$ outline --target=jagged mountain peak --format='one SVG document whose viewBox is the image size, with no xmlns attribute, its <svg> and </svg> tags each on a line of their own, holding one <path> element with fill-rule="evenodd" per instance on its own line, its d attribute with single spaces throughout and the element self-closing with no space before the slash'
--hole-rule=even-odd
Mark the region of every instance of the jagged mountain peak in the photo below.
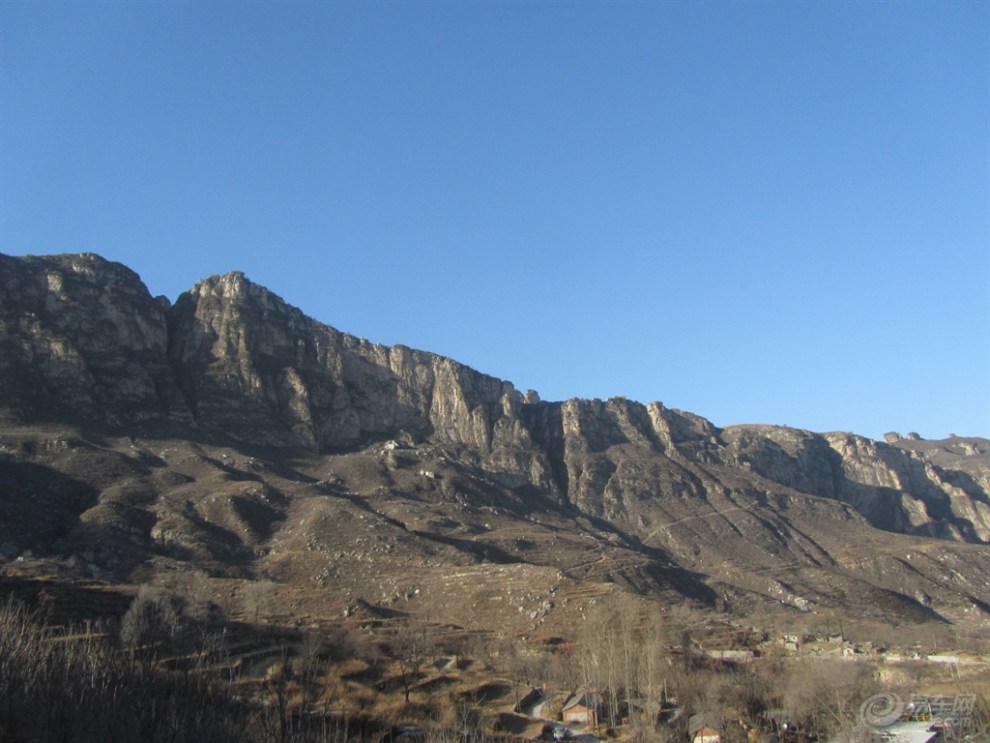
<svg viewBox="0 0 990 743">
<path fill-rule="evenodd" d="M 282 299 L 265 287 L 249 279 L 243 271 L 235 270 L 220 274 L 216 274 L 200 280 L 186 293 L 195 296 L 206 294 L 213 294 L 231 299 L 252 297 L 265 301 L 272 301 L 288 306 Z"/>
</svg>

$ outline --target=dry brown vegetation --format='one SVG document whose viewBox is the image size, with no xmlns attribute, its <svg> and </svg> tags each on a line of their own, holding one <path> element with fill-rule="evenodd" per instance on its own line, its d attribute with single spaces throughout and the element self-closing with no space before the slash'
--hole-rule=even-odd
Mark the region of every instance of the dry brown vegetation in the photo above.
<svg viewBox="0 0 990 743">
<path fill-rule="evenodd" d="M 557 718 L 564 699 L 577 689 L 596 689 L 602 701 L 599 722 L 586 732 L 628 740 L 687 740 L 687 716 L 701 711 L 721 721 L 725 741 L 761 740 L 777 732 L 768 710 L 787 709 L 791 729 L 812 740 L 854 730 L 862 701 L 880 690 L 904 693 L 988 693 L 988 674 L 917 663 L 893 667 L 872 659 L 784 655 L 764 643 L 758 657 L 745 664 L 711 660 L 701 648 L 720 635 L 686 610 L 663 613 L 631 596 L 591 604 L 573 637 L 538 640 L 470 632 L 409 617 L 307 628 L 247 624 L 226 619 L 219 607 L 147 585 L 137 592 L 120 621 L 103 621 L 80 628 L 58 623 L 58 606 L 39 592 L 33 610 L 11 600 L 0 611 L 0 741 L 243 741 L 254 742 L 374 740 L 422 736 L 430 740 L 514 740 L 538 738 L 545 721 Z M 549 700 L 539 720 L 518 712 L 517 704 L 535 685 L 545 688 Z"/>
</svg>

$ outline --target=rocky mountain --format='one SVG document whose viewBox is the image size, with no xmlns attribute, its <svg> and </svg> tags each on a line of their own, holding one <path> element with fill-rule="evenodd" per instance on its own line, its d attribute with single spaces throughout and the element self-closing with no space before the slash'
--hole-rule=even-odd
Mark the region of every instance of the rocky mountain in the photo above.
<svg viewBox="0 0 990 743">
<path fill-rule="evenodd" d="M 990 612 L 990 440 L 958 437 L 934 443 L 891 435 L 885 443 L 846 433 L 817 433 L 769 425 L 720 428 L 691 413 L 621 399 L 547 402 L 449 359 L 401 346 L 376 345 L 317 322 L 237 272 L 203 280 L 174 302 L 151 296 L 135 272 L 91 254 L 36 257 L 0 257 L 0 553 L 64 561 L 74 557 L 101 574 L 132 581 L 160 570 L 195 567 L 213 576 L 339 589 L 334 599 L 345 607 L 430 601 L 434 611 L 472 607 L 489 622 L 508 608 L 489 592 L 504 588 L 520 607 L 512 619 L 567 615 L 556 596 L 567 586 L 577 601 L 589 585 L 657 597 L 677 595 L 740 612 L 775 606 L 801 612 L 836 610 L 893 620 L 987 622 Z"/>
</svg>

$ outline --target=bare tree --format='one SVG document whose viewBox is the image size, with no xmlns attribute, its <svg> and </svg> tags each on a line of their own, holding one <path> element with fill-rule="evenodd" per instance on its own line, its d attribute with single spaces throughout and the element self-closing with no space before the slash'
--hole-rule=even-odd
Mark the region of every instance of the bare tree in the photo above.
<svg viewBox="0 0 990 743">
<path fill-rule="evenodd" d="M 186 602 L 182 596 L 146 585 L 142 586 L 122 619 L 120 633 L 121 642 L 131 651 L 140 653 L 147 657 L 155 655 L 160 646 L 175 646 L 192 633 L 195 622 L 186 612 Z"/>
<path fill-rule="evenodd" d="M 410 620 L 398 628 L 394 637 L 389 643 L 392 655 L 399 665 L 405 700 L 409 702 L 412 685 L 419 678 L 421 668 L 436 653 L 436 639 L 431 626 Z"/>
<path fill-rule="evenodd" d="M 858 723 L 858 711 L 862 701 L 868 697 L 873 687 L 872 673 L 865 664 L 818 658 L 790 665 L 784 693 L 784 703 L 801 725 L 809 732 L 823 738 L 839 733 L 846 733 L 849 737 Z"/>
</svg>

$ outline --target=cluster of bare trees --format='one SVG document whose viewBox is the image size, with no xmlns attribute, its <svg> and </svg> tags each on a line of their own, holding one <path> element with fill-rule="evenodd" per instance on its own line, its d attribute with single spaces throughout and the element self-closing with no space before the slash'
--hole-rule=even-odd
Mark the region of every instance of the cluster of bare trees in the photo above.
<svg viewBox="0 0 990 743">
<path fill-rule="evenodd" d="M 722 722 L 723 740 L 750 741 L 749 731 L 772 733 L 771 711 L 786 709 L 790 728 L 802 731 L 809 739 L 824 739 L 840 731 L 851 731 L 857 723 L 860 703 L 880 688 L 873 664 L 819 658 L 787 662 L 782 655 L 765 655 L 747 663 L 725 663 L 707 657 L 691 636 L 692 617 L 685 615 L 673 622 L 647 603 L 619 594 L 590 607 L 574 639 L 549 657 L 514 655 L 509 669 L 514 675 L 532 677 L 534 668 L 539 668 L 558 699 L 569 690 L 592 690 L 601 704 L 600 727 L 614 729 L 621 725 L 637 739 L 688 740 L 687 719 L 696 712 Z"/>
<path fill-rule="evenodd" d="M 332 663 L 356 653 L 377 656 L 372 646 L 354 646 L 355 639 L 346 633 L 307 633 L 284 642 L 262 676 L 241 677 L 213 611 L 172 592 L 144 586 L 119 623 L 103 632 L 81 631 L 50 624 L 45 611 L 30 610 L 12 601 L 0 606 L 0 741 L 7 743 L 131 743 L 138 740 L 153 743 L 335 743 L 352 740 L 385 740 L 396 720 L 346 716 L 330 707 L 334 697 Z M 400 667 L 407 700 L 422 665 L 433 658 L 438 648 L 427 626 L 409 625 L 390 644 Z M 431 739 L 465 741 L 455 730 L 464 727 L 466 716 L 429 727 Z M 479 725 L 473 726 L 471 740 L 487 740 Z"/>
<path fill-rule="evenodd" d="M 667 651 L 669 641 L 667 625 L 657 612 L 648 610 L 642 605 L 618 595 L 607 603 L 600 603 L 591 607 L 581 627 L 569 663 L 558 664 L 558 683 L 600 691 L 605 711 L 605 723 L 612 728 L 625 721 L 639 729 L 653 728 L 669 690 L 671 668 Z"/>
<path fill-rule="evenodd" d="M 163 673 L 152 662 L 141 662 L 134 654 L 118 647 L 115 638 L 88 632 L 74 635 L 49 626 L 23 607 L 10 603 L 0 608 L 0 741 L 104 743 L 131 741 L 221 741 L 242 739 L 247 721 L 235 699 L 200 668 L 192 667 L 180 673 Z"/>
<path fill-rule="evenodd" d="M 565 649 L 551 664 L 553 686 L 560 690 L 584 688 L 597 691 L 602 705 L 600 724 L 608 729 L 625 724 L 636 738 L 656 739 L 658 731 L 671 738 L 686 737 L 686 719 L 666 729 L 659 727 L 663 711 L 676 701 L 682 704 L 691 696 L 688 682 L 695 673 L 690 654 L 691 642 L 686 630 L 674 628 L 655 608 L 624 595 L 616 595 L 589 608 L 573 645 Z M 679 654 L 671 655 L 671 647 L 680 641 L 684 648 Z"/>
<path fill-rule="evenodd" d="M 119 623 L 100 632 L 49 625 L 47 611 L 32 611 L 12 601 L 0 606 L 0 741 L 7 743 L 131 743 L 136 740 L 151 743 L 290 743 L 348 740 L 354 736 L 353 723 L 329 715 L 326 691 L 328 657 L 323 647 L 329 638 L 308 637 L 291 650 L 286 644 L 265 677 L 245 687 L 236 676 L 216 607 L 147 585 L 142 588 Z"/>
<path fill-rule="evenodd" d="M 491 672 L 515 681 L 516 702 L 531 687 L 546 686 L 551 694 L 543 714 L 552 720 L 559 713 L 561 701 L 571 692 L 586 691 L 599 702 L 598 731 L 620 730 L 638 740 L 689 740 L 688 719 L 697 712 L 719 722 L 724 741 L 747 742 L 764 734 L 779 733 L 780 710 L 785 710 L 790 732 L 797 730 L 807 738 L 823 740 L 839 732 L 851 732 L 859 723 L 859 708 L 863 701 L 881 688 L 875 664 L 824 658 L 787 659 L 781 654 L 766 654 L 747 663 L 722 662 L 708 657 L 692 636 L 693 625 L 702 623 L 697 616 L 682 612 L 662 614 L 649 604 L 618 593 L 589 607 L 572 640 L 551 649 L 524 645 L 510 636 L 478 635 L 462 650 Z M 408 620 L 388 643 L 387 654 L 397 664 L 407 705 L 422 676 L 421 669 L 440 652 L 437 639 L 428 626 Z"/>
</svg>

